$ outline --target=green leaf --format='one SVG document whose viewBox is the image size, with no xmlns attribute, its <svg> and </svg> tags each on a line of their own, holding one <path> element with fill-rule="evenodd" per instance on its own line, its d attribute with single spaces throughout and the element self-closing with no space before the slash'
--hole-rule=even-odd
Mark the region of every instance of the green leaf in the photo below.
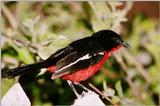
<svg viewBox="0 0 160 106">
<path fill-rule="evenodd" d="M 117 91 L 119 96 L 121 97 L 125 96 L 123 94 L 122 85 L 121 87 L 121 82 L 119 80 L 115 85 L 115 87 Z"/>
<path fill-rule="evenodd" d="M 120 98 L 117 96 L 113 96 L 112 99 L 112 103 L 116 104 L 116 103 L 120 102 Z"/>
<path fill-rule="evenodd" d="M 18 56 L 19 60 L 26 64 L 34 63 L 34 60 L 31 54 L 26 47 L 22 47 L 20 48 L 16 48 L 17 52 L 18 52 Z"/>
</svg>

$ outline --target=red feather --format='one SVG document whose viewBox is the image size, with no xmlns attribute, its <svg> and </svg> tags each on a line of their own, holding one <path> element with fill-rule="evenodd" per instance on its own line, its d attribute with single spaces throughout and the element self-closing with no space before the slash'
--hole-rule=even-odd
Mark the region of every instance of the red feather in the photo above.
<svg viewBox="0 0 160 106">
<path fill-rule="evenodd" d="M 50 66 L 52 67 L 48 67 L 48 71 L 51 73 L 53 73 L 57 67 L 55 66 Z"/>
</svg>

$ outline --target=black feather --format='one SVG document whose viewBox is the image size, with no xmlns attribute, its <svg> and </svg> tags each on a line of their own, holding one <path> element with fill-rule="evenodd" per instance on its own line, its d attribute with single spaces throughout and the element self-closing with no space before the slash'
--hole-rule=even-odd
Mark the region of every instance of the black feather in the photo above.
<svg viewBox="0 0 160 106">
<path fill-rule="evenodd" d="M 43 62 L 39 62 L 39 63 L 32 64 L 20 67 L 15 68 L 7 71 L 2 71 L 2 78 L 10 78 L 8 79 L 13 78 L 19 75 L 22 75 L 31 71 L 35 71 L 44 67 L 45 67 Z"/>
</svg>

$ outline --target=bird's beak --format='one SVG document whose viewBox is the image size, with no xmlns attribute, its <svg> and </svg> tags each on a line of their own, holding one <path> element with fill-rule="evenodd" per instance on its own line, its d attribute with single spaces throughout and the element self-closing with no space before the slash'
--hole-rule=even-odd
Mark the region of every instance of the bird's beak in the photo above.
<svg viewBox="0 0 160 106">
<path fill-rule="evenodd" d="M 123 42 L 122 45 L 123 46 L 127 48 L 131 48 L 131 47 L 127 42 Z"/>
</svg>

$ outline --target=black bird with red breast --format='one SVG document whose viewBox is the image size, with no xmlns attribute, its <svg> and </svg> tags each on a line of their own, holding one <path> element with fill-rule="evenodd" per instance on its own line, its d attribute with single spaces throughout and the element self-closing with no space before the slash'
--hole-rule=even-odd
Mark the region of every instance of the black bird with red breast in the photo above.
<svg viewBox="0 0 160 106">
<path fill-rule="evenodd" d="M 68 46 L 61 49 L 54 53 L 47 59 L 43 61 L 36 63 L 23 66 L 6 71 L 2 71 L 2 78 L 13 78 L 19 75 L 25 74 L 25 73 L 38 70 L 42 68 L 48 68 L 49 72 L 53 73 L 51 78 L 53 79 L 61 77 L 63 79 L 78 83 L 86 80 L 95 74 L 101 67 L 112 53 L 122 47 L 130 47 L 129 44 L 123 41 L 118 34 L 113 31 L 109 30 L 101 30 L 97 32 L 92 34 L 92 36 L 80 39 L 73 42 L 68 45 Z"/>
</svg>

